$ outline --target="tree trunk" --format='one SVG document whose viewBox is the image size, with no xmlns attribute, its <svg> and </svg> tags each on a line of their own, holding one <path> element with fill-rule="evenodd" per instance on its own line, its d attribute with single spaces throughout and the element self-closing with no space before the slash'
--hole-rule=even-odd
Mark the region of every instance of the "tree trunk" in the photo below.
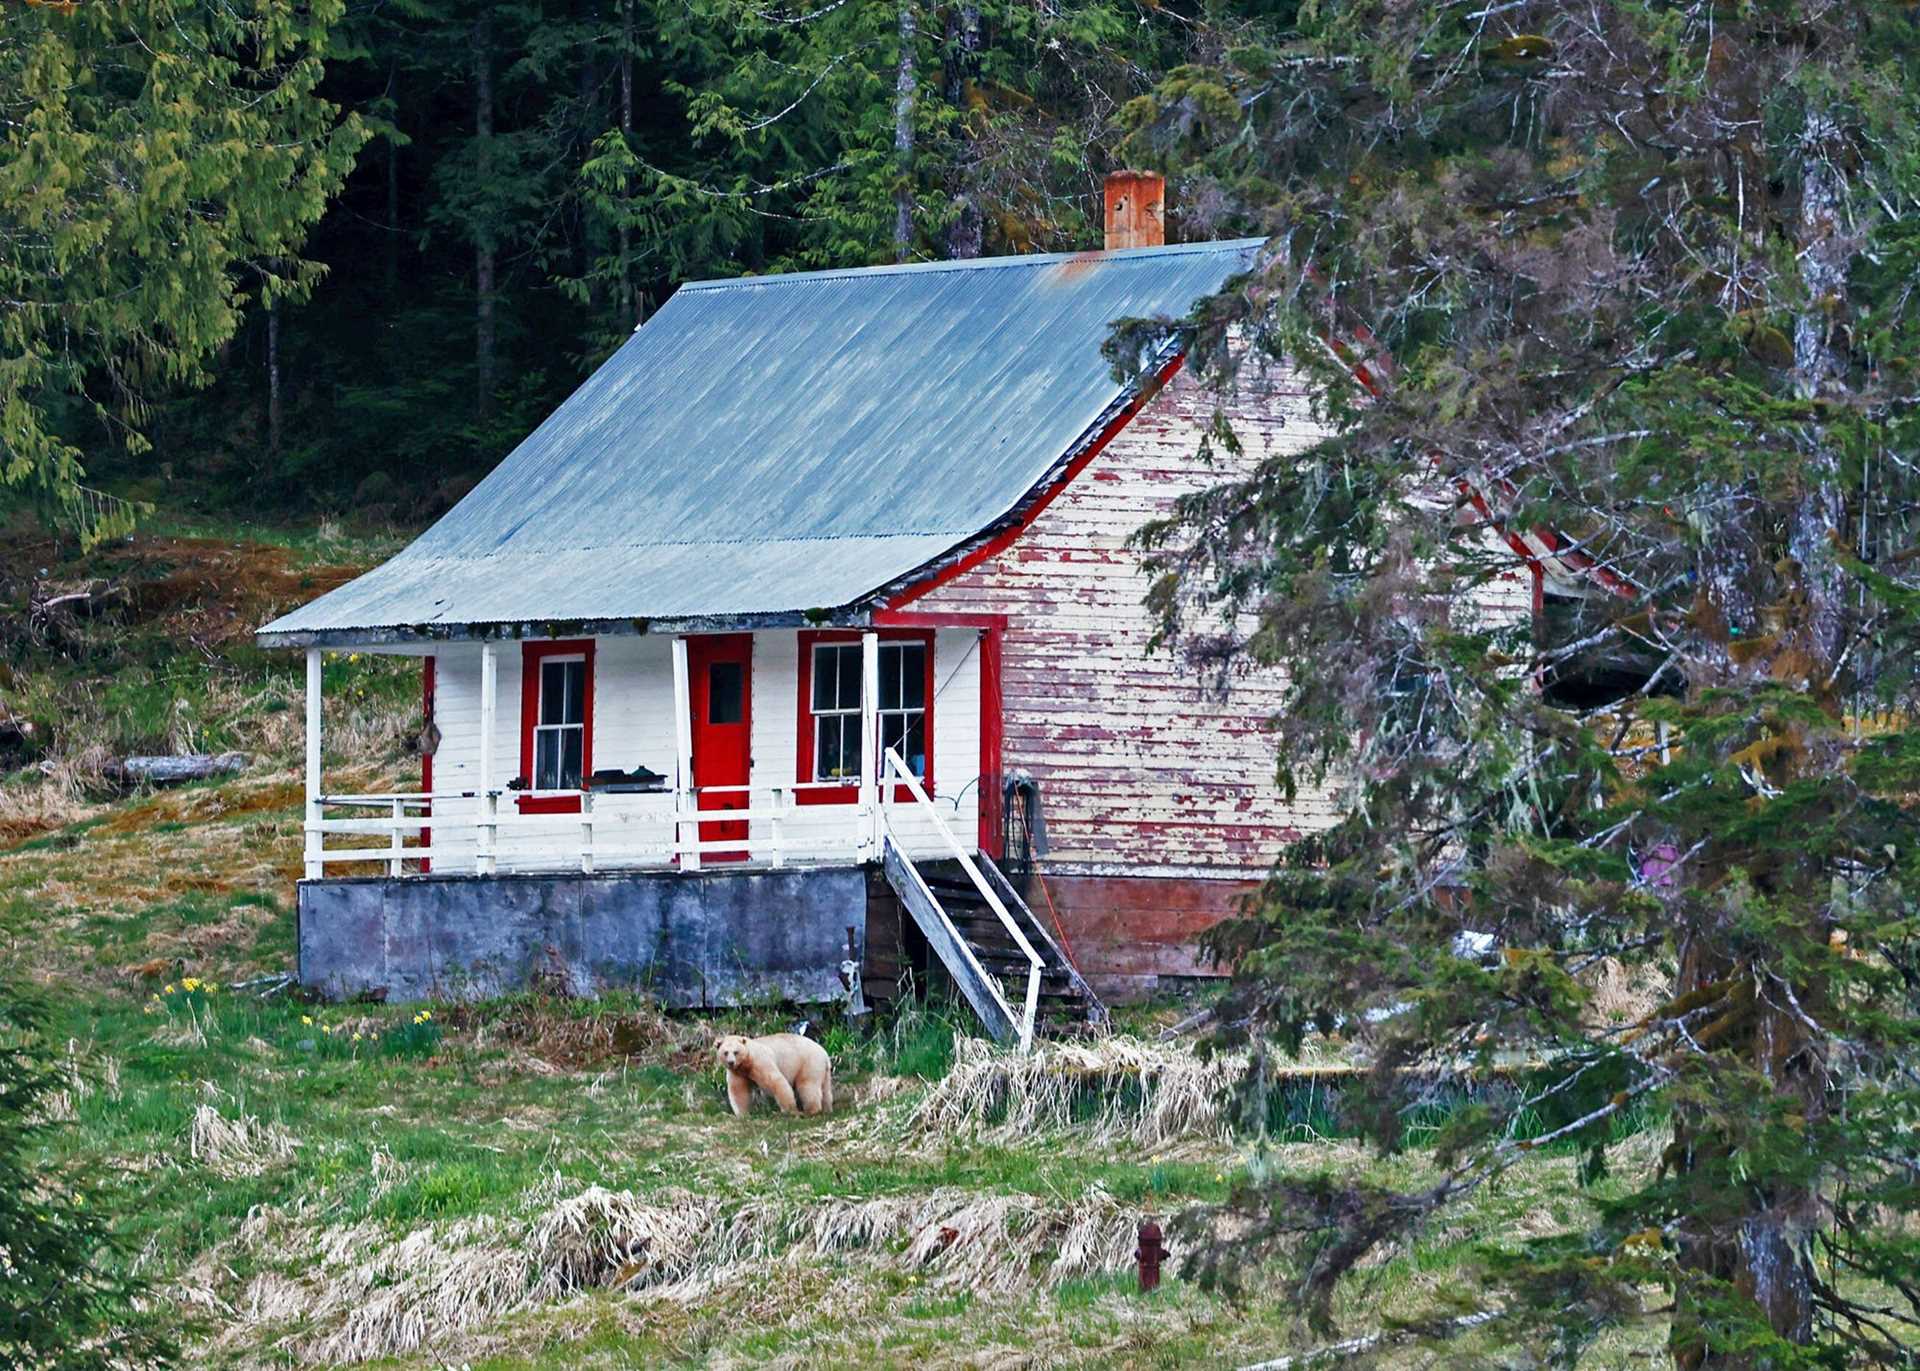
<svg viewBox="0 0 1920 1371">
<path fill-rule="evenodd" d="M 1813 1316 L 1811 1236 L 1820 1219 L 1820 1199 L 1815 1191 L 1754 1176 L 1744 1186 L 1745 1211 L 1737 1220 L 1688 1217 L 1674 1227 L 1679 1263 L 1685 1271 L 1725 1284 L 1756 1302 L 1775 1334 L 1802 1346 L 1812 1341 Z M 1797 1095 L 1805 1118 L 1825 1109 L 1823 1072 L 1805 1069 L 1814 1046 L 1795 1018 L 1757 1000 L 1748 1026 L 1728 1052 L 1744 1051 L 1765 1072 L 1774 1091 Z M 1676 1106 L 1670 1165 L 1684 1176 L 1697 1176 L 1695 1186 L 1719 1186 L 1730 1145 L 1723 1131 L 1691 1105 Z M 1710 1351 L 1700 1325 L 1712 1312 L 1682 1284 L 1676 1293 L 1671 1352 L 1679 1371 L 1757 1371 L 1763 1360 L 1746 1353 Z M 1697 941 L 1684 951 L 1675 993 L 1684 995 L 1752 973 L 1722 957 L 1703 954 Z M 1704 1196 L 1686 1206 L 1692 1215 L 1726 1214 L 1721 1196 Z"/>
<path fill-rule="evenodd" d="M 1675 1107 L 1669 1167 L 1699 1192 L 1673 1230 L 1681 1268 L 1754 1299 L 1777 1336 L 1805 1345 L 1813 1336 L 1813 1266 L 1810 1243 L 1822 1215 L 1818 1186 L 1789 1185 L 1758 1174 L 1741 1183 L 1739 1206 L 1727 1204 L 1725 1170 L 1733 1142 L 1726 1128 L 1696 1106 L 1682 1102 Z M 1701 607 L 1732 630 L 1731 644 L 1777 636 L 1777 643 L 1753 656 L 1737 659 L 1724 643 L 1694 666 L 1691 689 L 1743 692 L 1767 687 L 1783 652 L 1807 650 L 1816 676 L 1832 673 L 1834 641 L 1771 617 L 1791 587 L 1779 585 L 1767 534 L 1756 522 L 1761 497 L 1745 487 L 1716 490 L 1715 536 L 1703 543 L 1699 559 Z M 1705 909 L 1694 916 L 1707 922 L 1683 944 L 1674 992 L 1677 999 L 1713 994 L 1715 986 L 1730 988 L 1711 1014 L 1723 1031 L 1709 1047 L 1719 1061 L 1739 1061 L 1763 1075 L 1773 1096 L 1792 1098 L 1791 1110 L 1811 1123 L 1828 1111 L 1825 1047 L 1796 1015 L 1753 987 L 1757 974 L 1744 960 L 1721 952 L 1731 941 Z M 1810 942 L 1826 942 L 1821 919 L 1829 873 L 1797 852 L 1784 850 L 1746 873 L 1759 897 L 1808 909 Z M 1683 1283 L 1676 1292 L 1671 1351 L 1680 1371 L 1752 1371 L 1761 1364 L 1756 1354 L 1711 1351 L 1702 1324 L 1713 1317 L 1709 1301 Z M 1773 786 L 1792 786 L 1797 762 L 1786 755 L 1756 764 Z M 1696 862 L 1702 889 L 1721 886 L 1704 874 L 1727 866 L 1710 844 Z M 1820 1005 L 1807 986 L 1796 989 L 1801 1008 L 1817 1017 Z M 1807 525 L 1795 523 L 1789 542 L 1804 537 Z M 1822 533 L 1823 561 L 1832 565 L 1833 554 Z"/>
<path fill-rule="evenodd" d="M 894 245 L 896 261 L 905 262 L 911 255 L 913 243 L 913 184 L 915 130 L 913 116 L 917 84 L 914 50 L 917 32 L 917 22 L 912 0 L 900 0 L 898 19 L 899 48 L 896 81 L 895 128 L 896 169 Z"/>
<path fill-rule="evenodd" d="M 125 784 L 144 782 L 155 785 L 170 785 L 241 773 L 250 761 L 245 753 L 232 752 L 223 754 L 144 755 L 130 756 L 109 761 L 101 770 L 106 779 Z"/>
<path fill-rule="evenodd" d="M 1798 233 L 1800 262 L 1810 302 L 1794 323 L 1794 382 L 1801 397 L 1816 402 L 1843 384 L 1837 358 L 1831 345 L 1829 305 L 1844 293 L 1848 250 L 1837 218 L 1844 191 L 1834 159 L 1842 150 L 1843 137 L 1835 120 L 1823 110 L 1810 114 L 1800 140 L 1801 194 Z M 1844 632 L 1846 576 L 1838 560 L 1836 538 L 1843 532 L 1844 508 L 1837 454 L 1816 438 L 1805 465 L 1806 493 L 1795 516 L 1788 549 L 1799 567 L 1807 602 L 1807 631 L 1812 659 L 1830 673 Z"/>
<path fill-rule="evenodd" d="M 956 194 L 957 212 L 947 231 L 946 256 L 952 260 L 977 258 L 983 250 L 983 221 L 977 189 L 972 180 L 976 170 L 971 104 L 980 74 L 981 14 L 975 0 L 966 0 L 948 15 L 945 72 L 945 96 L 956 112 L 956 125 L 962 150 L 958 162 L 959 189 Z"/>
<path fill-rule="evenodd" d="M 476 415 L 483 421 L 490 418 L 495 390 L 496 310 L 496 246 L 493 225 L 484 221 L 475 225 L 476 321 Z M 483 176 L 490 168 L 494 105 L 490 44 L 490 16 L 484 7 L 473 29 L 474 124 Z"/>
<path fill-rule="evenodd" d="M 275 299 L 268 304 L 267 317 L 268 425 L 269 434 L 268 449 L 277 474 L 282 450 L 283 418 L 280 356 L 280 303 Z"/>
<path fill-rule="evenodd" d="M 629 331 L 637 327 L 640 322 L 632 279 L 631 264 L 630 189 L 623 180 L 623 199 L 619 231 L 619 311 L 624 328 Z M 622 40 L 620 60 L 621 128 L 625 146 L 631 152 L 633 135 L 633 88 L 634 0 L 621 0 Z"/>
<path fill-rule="evenodd" d="M 399 277 L 400 232 L 398 159 L 400 155 L 398 137 L 391 137 L 387 144 L 386 173 L 386 210 L 385 287 L 389 297 L 397 292 Z M 394 107 L 394 122 L 397 127 L 399 113 L 398 68 L 396 58 L 390 65 L 388 92 Z"/>
</svg>

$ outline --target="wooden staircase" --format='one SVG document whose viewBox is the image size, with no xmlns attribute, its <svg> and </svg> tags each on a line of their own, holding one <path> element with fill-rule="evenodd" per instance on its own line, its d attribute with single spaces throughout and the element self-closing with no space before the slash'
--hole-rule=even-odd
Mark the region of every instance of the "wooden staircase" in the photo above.
<svg viewBox="0 0 1920 1371">
<path fill-rule="evenodd" d="M 883 866 L 889 884 L 924 936 L 935 958 L 996 1040 L 1018 1043 L 1021 1036 L 1032 963 L 961 861 L 948 859 L 915 862 L 887 842 Z M 1034 1034 L 1055 1036 L 1087 1031 L 1106 1022 L 1106 1010 L 1045 927 L 985 852 L 970 857 L 1010 920 L 1040 960 L 1034 1019 Z"/>
</svg>

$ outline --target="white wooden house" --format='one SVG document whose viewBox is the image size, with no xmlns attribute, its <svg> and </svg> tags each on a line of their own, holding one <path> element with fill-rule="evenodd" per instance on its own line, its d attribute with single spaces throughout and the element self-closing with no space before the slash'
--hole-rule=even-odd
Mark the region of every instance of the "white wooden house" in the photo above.
<svg viewBox="0 0 1920 1371">
<path fill-rule="evenodd" d="M 946 969 L 998 1033 L 1031 1034 L 1037 1002 L 1085 1008 L 1088 981 L 1117 992 L 1196 972 L 1192 941 L 1260 876 L 1284 840 L 1331 817 L 1323 800 L 1283 801 L 1264 724 L 1281 699 L 1278 678 L 1244 678 L 1225 696 L 1177 658 L 1147 653 L 1146 579 L 1126 539 L 1179 496 L 1229 476 L 1195 457 L 1218 400 L 1184 379 L 1172 342 L 1143 360 L 1144 382 L 1120 382 L 1100 349 L 1119 318 L 1178 318 L 1256 260 L 1259 241 L 1160 245 L 1157 184 L 1138 177 L 1109 192 L 1110 251 L 712 281 L 685 286 L 461 503 L 392 561 L 263 627 L 261 642 L 308 652 L 308 850 L 299 903 L 302 978 L 339 994 L 380 988 L 397 997 L 516 982 L 547 966 L 581 984 L 639 982 L 680 1003 L 841 994 L 843 960 L 862 967 L 874 993 L 917 962 Z M 343 796 L 325 784 L 319 706 L 322 652 L 347 649 L 422 657 L 432 748 L 418 793 Z M 1316 438 L 1294 378 L 1278 373 L 1233 401 L 1246 464 Z M 1035 795 L 1047 842 L 1038 880 L 1015 887 L 996 866 Z"/>
</svg>

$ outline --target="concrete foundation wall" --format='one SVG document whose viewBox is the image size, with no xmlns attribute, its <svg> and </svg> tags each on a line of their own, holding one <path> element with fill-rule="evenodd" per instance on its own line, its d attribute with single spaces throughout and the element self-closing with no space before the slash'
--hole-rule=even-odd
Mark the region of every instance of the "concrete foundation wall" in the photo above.
<svg viewBox="0 0 1920 1371">
<path fill-rule="evenodd" d="M 476 998 L 524 988 L 537 976 L 559 978 L 578 996 L 616 988 L 643 989 L 671 1007 L 717 1007 L 759 1000 L 823 1002 L 843 995 L 837 969 L 847 954 L 847 928 L 865 945 L 866 875 L 858 868 L 718 873 L 638 873 L 346 879 L 302 882 L 298 888 L 299 973 L 302 984 L 335 999 L 384 990 L 388 1002 L 437 998 Z"/>
</svg>

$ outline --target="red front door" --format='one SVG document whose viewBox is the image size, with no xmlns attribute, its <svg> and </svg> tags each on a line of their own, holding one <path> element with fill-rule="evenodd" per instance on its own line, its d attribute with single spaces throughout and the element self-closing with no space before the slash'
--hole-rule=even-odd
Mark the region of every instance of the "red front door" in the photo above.
<svg viewBox="0 0 1920 1371">
<path fill-rule="evenodd" d="M 752 635 L 746 634 L 694 636 L 687 639 L 692 730 L 693 776 L 700 810 L 747 810 L 750 769 Z M 747 839 L 749 826 L 746 820 L 705 821 L 699 826 L 701 842 Z M 749 853 L 744 850 L 701 853 L 704 861 L 744 861 Z"/>
</svg>

